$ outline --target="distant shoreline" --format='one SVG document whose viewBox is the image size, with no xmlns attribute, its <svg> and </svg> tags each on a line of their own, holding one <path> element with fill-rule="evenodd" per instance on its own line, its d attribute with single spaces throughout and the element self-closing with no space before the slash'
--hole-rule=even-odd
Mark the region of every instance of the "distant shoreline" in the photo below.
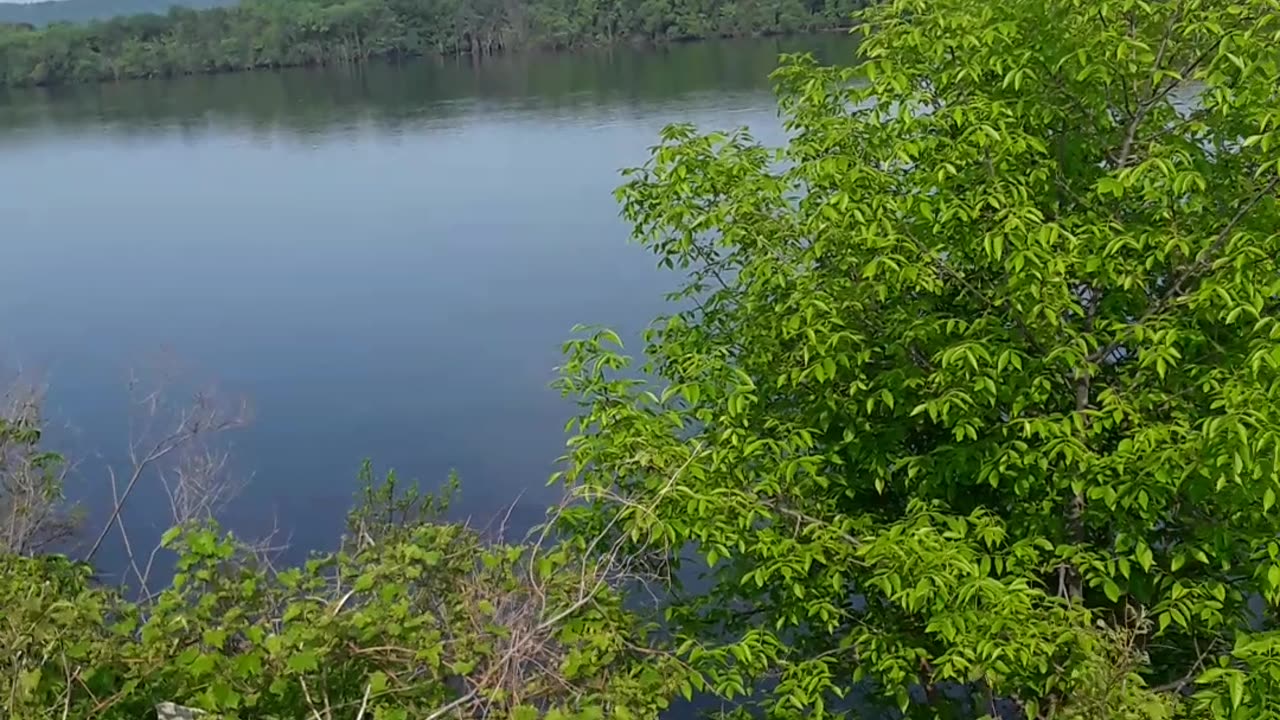
<svg viewBox="0 0 1280 720">
<path fill-rule="evenodd" d="M 166 15 L 141 15 L 79 25 L 55 24 L 39 30 L 0 26 L 0 84 L 9 87 L 51 86 L 156 78 L 233 73 L 279 68 L 356 65 L 372 60 L 397 60 L 431 56 L 480 58 L 530 50 L 553 52 L 624 45 L 649 46 L 722 38 L 773 37 L 849 30 L 848 19 L 861 0 L 835 0 L 827 5 L 848 5 L 839 12 L 814 13 L 798 0 L 754 0 L 751 12 L 739 17 L 738 2 L 728 0 L 699 14 L 680 13 L 679 3 L 697 0 L 673 0 L 672 18 L 637 18 L 624 14 L 602 20 L 598 11 L 593 20 L 555 16 L 549 0 L 525 0 L 523 8 L 499 8 L 492 17 L 472 17 L 463 28 L 455 17 L 440 16 L 437 0 L 357 0 L 348 4 L 334 4 L 334 0 L 273 0 L 266 2 L 198 10 L 175 8 Z"/>
</svg>

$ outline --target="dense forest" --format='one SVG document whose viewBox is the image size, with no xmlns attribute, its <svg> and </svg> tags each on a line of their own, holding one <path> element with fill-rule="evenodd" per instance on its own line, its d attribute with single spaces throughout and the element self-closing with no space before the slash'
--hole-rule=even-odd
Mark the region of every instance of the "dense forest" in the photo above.
<svg viewBox="0 0 1280 720">
<path fill-rule="evenodd" d="M 234 5 L 236 0 L 155 0 L 47 0 L 40 2 L 0 2 L 0 24 L 43 26 L 53 23 L 63 22 L 84 23 L 96 20 L 105 20 L 115 17 L 167 12 L 174 5 L 193 8 L 203 8 Z"/>
<path fill-rule="evenodd" d="M 172 7 L 167 15 L 143 15 L 81 25 L 55 24 L 43 29 L 14 26 L 0 29 L 0 80 L 7 86 L 40 85 L 356 62 L 369 59 L 439 54 L 488 55 L 511 49 L 576 47 L 626 41 L 644 42 L 811 31 L 845 25 L 859 0 L 447 0 L 251 0 L 235 6 L 196 10 Z"/>
</svg>

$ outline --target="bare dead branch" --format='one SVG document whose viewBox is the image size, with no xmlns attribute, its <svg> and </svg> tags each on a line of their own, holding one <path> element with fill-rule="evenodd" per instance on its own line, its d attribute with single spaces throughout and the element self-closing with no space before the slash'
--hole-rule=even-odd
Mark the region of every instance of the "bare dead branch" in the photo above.
<svg viewBox="0 0 1280 720">
<path fill-rule="evenodd" d="M 41 444 L 43 387 L 20 376 L 0 389 L 0 551 L 26 555 L 39 553 L 53 544 L 69 539 L 75 533 L 76 523 L 64 504 L 62 490 L 69 466 L 63 459 L 47 451 Z"/>
<path fill-rule="evenodd" d="M 203 512 L 209 512 L 231 492 L 220 473 L 225 466 L 225 456 L 209 450 L 203 443 L 207 438 L 245 425 L 248 421 L 248 405 L 242 401 L 237 406 L 223 407 L 214 392 L 204 391 L 195 393 L 188 405 L 172 410 L 164 400 L 163 385 L 141 393 L 136 378 L 130 384 L 141 416 L 139 433 L 131 422 L 128 455 L 131 467 L 124 487 L 115 494 L 109 517 L 83 559 L 88 563 L 97 554 L 113 525 L 120 525 L 121 513 L 141 480 L 148 472 L 161 472 L 160 463 L 193 448 L 194 452 L 176 464 L 177 481 L 173 487 L 160 478 L 170 496 L 176 519 L 189 520 Z"/>
</svg>

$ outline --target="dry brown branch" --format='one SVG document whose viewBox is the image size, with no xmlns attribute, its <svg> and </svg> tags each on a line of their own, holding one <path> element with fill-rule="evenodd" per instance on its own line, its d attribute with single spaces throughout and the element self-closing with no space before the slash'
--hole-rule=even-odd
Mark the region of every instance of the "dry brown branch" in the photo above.
<svg viewBox="0 0 1280 720">
<path fill-rule="evenodd" d="M 162 485 L 169 501 L 172 520 L 175 525 L 182 525 L 215 517 L 244 487 L 245 483 L 234 478 L 229 474 L 228 467 L 230 455 L 227 451 L 210 448 L 201 438 L 184 447 L 172 468 L 158 470 Z"/>
<path fill-rule="evenodd" d="M 363 720 L 367 709 L 372 688 L 372 684 L 366 684 L 366 687 L 361 704 L 356 716 L 356 720 Z"/>
<path fill-rule="evenodd" d="M 515 568 L 515 583 L 495 583 L 482 572 L 463 580 L 458 590 L 466 599 L 459 636 L 445 638 L 446 644 L 468 642 L 468 638 L 487 637 L 496 645 L 471 673 L 458 679 L 457 697 L 429 714 L 426 718 L 506 716 L 516 705 L 573 702 L 596 689 L 563 674 L 564 661 L 572 650 L 558 640 L 566 622 L 607 594 L 640 584 L 667 579 L 647 555 L 670 555 L 672 548 L 634 547 L 629 537 L 615 530 L 622 515 L 616 515 L 594 536 L 586 539 L 583 550 L 569 567 L 562 568 L 551 578 L 539 573 L 539 559 L 558 543 L 551 533 L 560 515 L 583 500 L 601 499 L 600 491 L 573 487 L 550 512 L 548 522 L 534 534 L 531 544 Z M 670 474 L 666 483 L 646 504 L 607 493 L 623 510 L 655 518 L 657 506 L 676 490 L 681 474 L 701 453 L 695 448 L 683 464 Z M 436 611 L 448 616 L 449 610 L 437 606 Z"/>
<path fill-rule="evenodd" d="M 187 405 L 176 407 L 168 405 L 165 382 L 145 389 L 136 378 L 129 383 L 136 413 L 130 423 L 128 454 L 128 477 L 121 488 L 112 471 L 113 505 L 108 517 L 83 559 L 91 562 L 114 525 L 126 536 L 121 514 L 142 478 L 151 473 L 157 474 L 169 495 L 176 522 L 187 521 L 210 513 L 230 496 L 234 487 L 225 479 L 226 456 L 211 449 L 207 443 L 213 436 L 245 425 L 249 418 L 247 403 L 224 405 L 215 391 L 195 392 Z M 138 572 L 136 559 L 125 540 L 131 566 Z"/>
<path fill-rule="evenodd" d="M 59 458 L 49 454 L 40 444 L 42 420 L 40 411 L 44 388 L 19 376 L 0 390 L 0 552 L 28 555 L 40 553 L 52 545 L 69 539 L 75 533 L 76 523 L 63 502 L 62 488 L 69 466 Z"/>
</svg>

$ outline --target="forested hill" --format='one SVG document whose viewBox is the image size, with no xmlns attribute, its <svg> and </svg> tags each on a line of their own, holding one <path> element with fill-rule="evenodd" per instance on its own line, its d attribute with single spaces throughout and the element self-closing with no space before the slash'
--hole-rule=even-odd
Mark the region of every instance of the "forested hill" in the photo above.
<svg viewBox="0 0 1280 720">
<path fill-rule="evenodd" d="M 364 61 L 371 58 L 464 53 L 480 55 L 521 48 L 562 48 L 628 41 L 642 42 L 814 31 L 844 26 L 860 0 L 247 0 L 236 5 L 198 10 L 174 8 L 164 15 L 142 15 L 80 25 L 57 24 L 41 29 L 0 26 L 0 85 L 17 86 L 99 81 Z"/>
<path fill-rule="evenodd" d="M 95 20 L 105 20 L 115 17 L 148 14 L 166 14 L 171 6 L 178 5 L 195 8 L 204 8 L 234 4 L 237 0 L 47 0 L 42 2 L 24 3 L 0 2 L 0 23 L 41 27 L 50 23 L 61 22 L 86 23 Z"/>
</svg>

